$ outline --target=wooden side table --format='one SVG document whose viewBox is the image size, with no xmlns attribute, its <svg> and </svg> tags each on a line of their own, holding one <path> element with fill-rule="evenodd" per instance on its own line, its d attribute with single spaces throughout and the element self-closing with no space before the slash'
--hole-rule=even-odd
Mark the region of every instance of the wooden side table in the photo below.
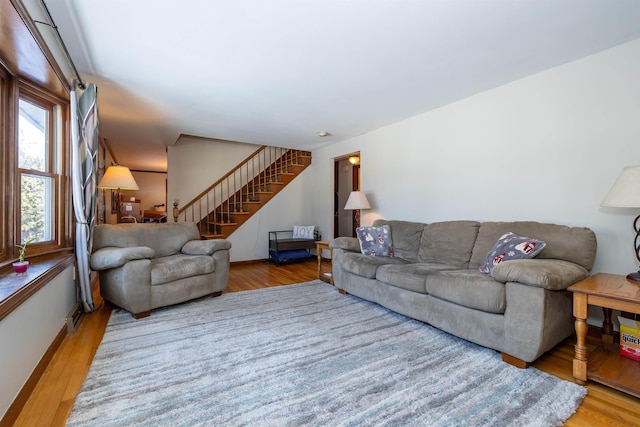
<svg viewBox="0 0 640 427">
<path fill-rule="evenodd" d="M 573 292 L 573 312 L 576 319 L 575 324 L 577 340 L 575 347 L 575 356 L 573 362 L 573 375 L 576 382 L 584 385 L 588 379 L 601 383 L 640 398 L 640 362 L 620 355 L 619 350 L 619 345 L 613 343 L 613 325 L 611 319 L 612 310 L 617 310 L 634 313 L 640 313 L 640 283 L 627 280 L 625 276 L 599 273 L 569 287 L 568 290 Z M 594 305 L 602 307 L 604 311 L 602 342 L 597 349 L 588 356 L 586 344 L 588 305 Z"/>
<path fill-rule="evenodd" d="M 331 284 L 333 284 L 333 280 L 331 268 L 327 271 L 323 272 L 322 265 L 322 258 L 323 250 L 328 250 L 331 258 L 331 249 L 328 241 L 317 241 L 316 243 L 317 261 L 318 265 L 317 274 L 318 279 L 322 280 Z"/>
</svg>

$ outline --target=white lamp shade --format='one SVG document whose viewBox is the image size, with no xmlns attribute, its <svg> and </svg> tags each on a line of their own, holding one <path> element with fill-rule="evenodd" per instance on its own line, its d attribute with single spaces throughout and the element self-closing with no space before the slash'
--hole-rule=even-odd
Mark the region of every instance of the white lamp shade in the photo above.
<svg viewBox="0 0 640 427">
<path fill-rule="evenodd" d="M 140 190 L 135 180 L 130 171 L 127 167 L 117 165 L 115 166 L 110 166 L 98 184 L 98 188 L 109 189 L 132 190 Z"/>
<path fill-rule="evenodd" d="M 635 208 L 640 208 L 640 166 L 626 166 L 623 170 L 617 180 L 612 187 L 601 204 L 601 206 L 606 207 Z"/>
<path fill-rule="evenodd" d="M 355 210 L 372 209 L 367 199 L 365 194 L 360 191 L 352 191 L 349 196 L 344 208 L 346 210 Z"/>
</svg>

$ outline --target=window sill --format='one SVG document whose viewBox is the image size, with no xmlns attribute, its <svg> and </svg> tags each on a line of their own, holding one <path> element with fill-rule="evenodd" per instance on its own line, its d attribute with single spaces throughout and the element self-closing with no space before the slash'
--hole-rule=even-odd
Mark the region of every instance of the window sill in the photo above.
<svg viewBox="0 0 640 427">
<path fill-rule="evenodd" d="M 60 252 L 45 254 L 29 258 L 30 264 L 26 275 L 22 276 L 17 276 L 11 264 L 3 266 L 0 270 L 0 320 L 8 315 L 30 297 L 68 267 L 74 264 L 75 258 L 71 250 L 65 250 Z"/>
</svg>

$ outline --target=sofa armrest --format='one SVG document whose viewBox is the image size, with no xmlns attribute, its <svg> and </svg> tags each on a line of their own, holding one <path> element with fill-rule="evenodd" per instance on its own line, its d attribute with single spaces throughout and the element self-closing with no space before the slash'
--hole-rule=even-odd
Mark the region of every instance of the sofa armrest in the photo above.
<svg viewBox="0 0 640 427">
<path fill-rule="evenodd" d="M 150 259 L 155 255 L 155 251 L 149 247 L 143 246 L 137 247 L 128 247 L 124 248 L 114 247 L 105 247 L 98 250 L 93 253 L 90 258 L 91 270 L 103 270 L 121 267 L 128 262 L 133 260 Z"/>
<path fill-rule="evenodd" d="M 540 287 L 549 290 L 564 290 L 573 284 L 589 276 L 588 270 L 574 263 L 568 261 L 552 259 L 522 259 L 520 260 L 512 260 L 503 262 L 494 267 L 491 274 L 493 278 L 503 283 L 510 282 L 518 282 L 526 285 Z"/>
<path fill-rule="evenodd" d="M 210 240 L 193 240 L 189 241 L 182 247 L 181 252 L 187 255 L 211 255 L 217 251 L 222 250 L 227 250 L 231 248 L 231 244 L 229 241 L 222 239 L 214 239 Z"/>
<path fill-rule="evenodd" d="M 353 237 L 339 237 L 330 241 L 329 245 L 333 249 L 342 249 L 347 251 L 360 252 L 361 251 L 358 239 Z"/>
</svg>

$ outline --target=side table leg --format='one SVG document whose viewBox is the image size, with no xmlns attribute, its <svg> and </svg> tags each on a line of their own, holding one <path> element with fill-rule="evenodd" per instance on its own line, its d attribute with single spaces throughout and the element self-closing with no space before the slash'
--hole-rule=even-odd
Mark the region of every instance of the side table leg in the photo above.
<svg viewBox="0 0 640 427">
<path fill-rule="evenodd" d="M 603 322 L 602 331 L 602 340 L 604 343 L 613 344 L 613 324 L 611 320 L 612 314 L 612 309 L 603 307 L 604 318 Z"/>
<path fill-rule="evenodd" d="M 319 244 L 316 244 L 317 260 L 317 278 L 320 279 L 322 278 L 321 273 L 322 253 L 322 249 Z"/>
<path fill-rule="evenodd" d="M 581 384 L 586 384 L 587 378 L 587 365 L 588 357 L 586 343 L 586 338 L 588 327 L 586 322 L 587 316 L 587 296 L 584 294 L 574 293 L 574 316 L 576 317 L 575 324 L 576 335 L 577 341 L 575 347 L 575 355 L 573 361 L 573 375 L 576 383 Z"/>
</svg>

